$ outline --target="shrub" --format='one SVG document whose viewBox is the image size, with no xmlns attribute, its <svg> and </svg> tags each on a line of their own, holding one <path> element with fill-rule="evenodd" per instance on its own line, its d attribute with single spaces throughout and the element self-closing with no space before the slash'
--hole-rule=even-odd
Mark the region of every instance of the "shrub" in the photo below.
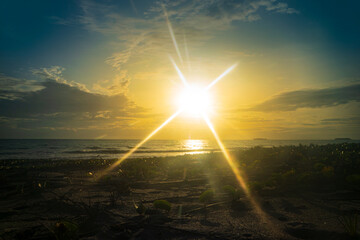
<svg viewBox="0 0 360 240">
<path fill-rule="evenodd" d="M 264 185 L 259 182 L 255 181 L 251 181 L 253 182 L 249 182 L 248 185 L 250 189 L 250 190 L 255 191 L 259 191 L 263 189 L 264 187 Z"/>
<path fill-rule="evenodd" d="M 283 181 L 284 179 L 285 181 L 290 179 L 293 178 L 294 174 L 295 176 L 295 170 L 293 169 L 290 170 L 282 174 Z"/>
<path fill-rule="evenodd" d="M 165 200 L 155 200 L 153 203 L 154 208 L 164 210 L 169 213 L 171 209 L 171 203 Z"/>
<path fill-rule="evenodd" d="M 292 170 L 287 171 L 282 174 L 281 175 L 280 182 L 281 180 L 281 185 L 285 185 L 285 186 L 290 184 L 291 185 L 295 183 L 296 183 L 296 171 L 294 169 L 290 169 Z"/>
<path fill-rule="evenodd" d="M 300 174 L 297 178 L 297 182 L 300 184 L 307 184 L 315 181 L 316 179 L 316 174 L 312 172 L 304 172 Z"/>
<path fill-rule="evenodd" d="M 239 200 L 240 196 L 241 193 L 239 189 L 237 189 L 230 185 L 227 185 L 223 187 L 224 192 L 233 200 L 231 201 L 235 201 Z"/>
<path fill-rule="evenodd" d="M 207 204 L 213 200 L 214 196 L 214 191 L 213 189 L 209 189 L 205 191 L 200 195 L 199 199 L 200 201 L 200 202 L 204 203 L 205 207 L 206 207 Z"/>
</svg>

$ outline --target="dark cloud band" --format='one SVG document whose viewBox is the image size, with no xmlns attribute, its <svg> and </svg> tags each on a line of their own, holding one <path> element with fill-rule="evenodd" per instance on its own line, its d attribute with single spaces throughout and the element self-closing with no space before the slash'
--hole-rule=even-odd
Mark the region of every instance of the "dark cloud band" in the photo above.
<svg viewBox="0 0 360 240">
<path fill-rule="evenodd" d="M 256 111 L 266 112 L 273 111 L 294 111 L 300 108 L 311 108 L 330 107 L 348 103 L 353 101 L 360 102 L 360 84 L 354 84 L 354 85 L 332 88 L 317 89 L 301 90 L 296 91 L 286 92 L 276 95 L 269 99 L 249 109 L 249 110 Z"/>
<path fill-rule="evenodd" d="M 16 92 L 18 98 L 14 99 L 0 99 L 0 116 L 5 117 L 27 117 L 39 114 L 48 114 L 61 112 L 76 113 L 104 111 L 112 111 L 121 110 L 135 106 L 125 95 L 121 94 L 110 96 L 87 92 L 77 87 L 51 80 L 49 80 L 42 83 L 43 89 L 31 92 Z"/>
</svg>

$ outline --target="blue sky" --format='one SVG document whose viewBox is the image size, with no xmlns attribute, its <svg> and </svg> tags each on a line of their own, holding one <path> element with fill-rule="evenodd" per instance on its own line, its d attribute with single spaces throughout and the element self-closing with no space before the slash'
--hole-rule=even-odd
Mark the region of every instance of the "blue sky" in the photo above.
<svg viewBox="0 0 360 240">
<path fill-rule="evenodd" d="M 164 120 L 174 109 L 171 103 L 179 85 L 179 81 L 167 55 L 173 56 L 182 69 L 189 78 L 203 83 L 216 76 L 234 62 L 239 62 L 238 67 L 214 91 L 217 101 L 217 112 L 213 117 L 224 137 L 229 139 L 261 137 L 276 138 L 330 138 L 342 136 L 359 138 L 360 114 L 359 110 L 360 60 L 360 17 L 358 13 L 360 1 L 260 0 L 227 1 L 221 0 L 199 1 L 195 0 L 167 1 L 5 1 L 0 2 L 0 107 L 0 137 L 5 138 L 58 138 L 95 138 L 102 135 L 111 138 L 140 138 Z M 202 125 L 190 126 L 191 120 L 183 119 L 174 123 L 167 132 L 160 134 L 158 138 L 184 138 L 192 131 L 195 138 L 204 138 L 208 136 Z M 179 46 L 181 57 L 176 53 L 164 15 L 165 8 Z M 62 100 L 71 99 L 72 103 Z"/>
</svg>

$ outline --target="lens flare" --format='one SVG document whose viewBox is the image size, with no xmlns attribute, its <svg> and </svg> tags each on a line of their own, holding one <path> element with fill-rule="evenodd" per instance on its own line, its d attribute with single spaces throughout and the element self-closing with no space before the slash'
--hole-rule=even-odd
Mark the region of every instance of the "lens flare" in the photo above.
<svg viewBox="0 0 360 240">
<path fill-rule="evenodd" d="M 222 79 L 238 65 L 236 63 L 227 69 L 206 87 L 201 89 L 190 85 L 173 59 L 170 57 L 172 63 L 185 87 L 185 90 L 178 100 L 179 110 L 172 115 L 157 128 L 121 158 L 114 163 L 100 174 L 100 177 L 113 169 L 120 164 L 136 151 L 140 147 L 183 111 L 189 112 L 194 115 L 200 114 L 208 126 L 221 150 L 227 162 L 231 168 L 239 184 L 244 191 L 247 197 L 253 206 L 255 211 L 263 222 L 269 223 L 268 227 L 273 231 L 277 231 L 276 227 L 267 221 L 267 215 L 262 210 L 252 195 L 240 171 L 235 162 L 231 157 L 218 135 L 212 123 L 206 114 L 206 112 L 209 108 L 211 104 L 210 98 L 207 91 L 214 86 L 218 82 Z M 163 7 L 164 13 L 172 40 L 181 63 L 183 63 L 179 48 L 177 44 L 173 30 L 164 6 Z"/>
<path fill-rule="evenodd" d="M 260 206 L 252 196 L 246 183 L 242 176 L 241 172 L 232 159 L 227 150 L 220 139 L 211 122 L 209 118 L 205 115 L 203 115 L 203 118 L 207 124 L 220 148 L 227 162 L 231 168 L 239 184 L 244 191 L 244 192 L 251 203 L 255 211 L 261 219 L 263 222 L 267 222 L 267 217 L 266 213 L 262 210 Z M 271 229 L 275 229 L 274 225 Z"/>
<path fill-rule="evenodd" d="M 224 156 L 231 168 L 234 173 L 236 178 L 240 185 L 243 189 L 246 194 L 246 195 L 250 195 L 249 189 L 248 188 L 243 178 L 242 177 L 240 172 L 234 161 L 233 161 L 225 147 L 221 141 L 212 124 L 207 116 L 207 115 L 204 114 L 203 117 L 209 128 L 213 134 Z"/>
<path fill-rule="evenodd" d="M 186 57 L 187 66 L 188 68 L 188 72 L 191 72 L 192 70 L 190 62 L 190 56 L 188 48 L 185 33 L 184 35 L 184 45 Z"/>
<path fill-rule="evenodd" d="M 186 79 L 177 65 L 171 56 L 169 56 L 170 60 L 172 63 L 179 76 L 183 83 L 186 87 L 190 87 Z"/>
<path fill-rule="evenodd" d="M 170 122 L 184 110 L 180 109 L 172 115 L 164 122 L 157 128 L 152 132 L 145 138 L 140 142 L 133 148 L 128 152 L 121 158 L 114 163 L 108 168 L 103 171 L 99 176 L 100 177 L 104 175 L 108 172 L 114 169 L 114 168 L 120 164 L 125 160 L 131 155 L 140 147 L 145 143 L 153 136 L 165 126 Z"/>
<path fill-rule="evenodd" d="M 224 72 L 212 82 L 207 86 L 205 90 L 208 90 L 212 87 L 225 76 L 234 69 L 237 65 L 237 63 L 235 63 Z"/>
<path fill-rule="evenodd" d="M 175 48 L 179 58 L 181 62 L 182 63 L 183 63 L 183 59 L 180 52 L 175 36 L 175 35 L 172 28 L 171 22 L 169 20 L 167 12 L 164 5 L 162 5 L 162 6 L 164 13 L 165 18 L 169 31 L 171 37 Z"/>
</svg>

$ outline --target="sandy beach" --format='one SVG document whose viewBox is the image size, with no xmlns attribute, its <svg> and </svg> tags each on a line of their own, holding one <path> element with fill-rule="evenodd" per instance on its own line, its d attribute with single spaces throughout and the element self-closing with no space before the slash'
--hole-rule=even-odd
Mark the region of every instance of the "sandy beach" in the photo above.
<svg viewBox="0 0 360 240">
<path fill-rule="evenodd" d="M 127 240 L 203 240 L 207 239 L 220 240 L 360 240 L 360 1 L 248 0 L 83 0 L 50 1 L 0 0 L 0 240 Z"/>
<path fill-rule="evenodd" d="M 237 182 L 232 171 L 228 166 L 220 153 L 141 159 L 129 159 L 112 171 L 100 177 L 102 171 L 112 164 L 113 160 L 41 161 L 2 161 L 0 175 L 1 186 L 0 235 L 1 240 L 14 239 L 350 239 L 352 234 L 341 224 L 360 210 L 358 181 L 338 175 L 337 171 L 359 166 L 359 144 L 340 144 L 339 145 L 262 148 L 258 147 L 230 153 L 236 160 L 250 191 L 250 195 L 246 195 Z M 337 156 L 335 151 L 349 156 L 341 160 L 343 165 L 333 161 Z M 167 200 L 162 204 L 154 204 L 155 200 Z M 304 166 L 311 161 L 311 170 Z M 334 159 L 327 158 L 332 154 Z"/>
</svg>

